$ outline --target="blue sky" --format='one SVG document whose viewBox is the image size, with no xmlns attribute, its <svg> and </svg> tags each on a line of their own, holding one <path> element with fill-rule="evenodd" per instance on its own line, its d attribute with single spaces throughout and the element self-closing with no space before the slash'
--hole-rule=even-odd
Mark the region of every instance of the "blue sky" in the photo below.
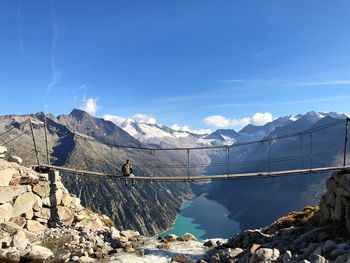
<svg viewBox="0 0 350 263">
<path fill-rule="evenodd" d="M 275 117 L 305 112 L 311 110 L 349 112 L 348 101 L 350 97 L 350 1 L 292 0 L 245 0 L 237 1 L 187 0 L 171 1 L 157 0 L 73 1 L 1 0 L 0 5 L 0 59 L 1 115 L 13 113 L 20 114 L 43 111 L 55 114 L 68 113 L 74 108 L 84 108 L 99 117 L 110 115 L 117 121 L 137 114 L 139 119 L 177 127 L 188 126 L 192 129 L 226 127 L 238 129 L 247 123 L 261 124 Z"/>
</svg>

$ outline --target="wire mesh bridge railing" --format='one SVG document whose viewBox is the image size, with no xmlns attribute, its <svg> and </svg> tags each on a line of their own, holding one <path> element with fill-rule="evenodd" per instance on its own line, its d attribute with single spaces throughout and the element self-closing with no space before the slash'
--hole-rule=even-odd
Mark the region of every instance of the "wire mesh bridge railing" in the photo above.
<svg viewBox="0 0 350 263">
<path fill-rule="evenodd" d="M 348 142 L 349 118 L 319 125 L 307 130 L 281 135 L 270 136 L 257 141 L 245 141 L 237 142 L 231 145 L 206 145 L 190 147 L 151 147 L 142 144 L 130 145 L 121 145 L 109 140 L 103 140 L 91 134 L 89 135 L 70 130 L 63 126 L 48 122 L 45 116 L 43 121 L 36 119 L 27 119 L 20 123 L 15 123 L 0 134 L 0 145 L 15 149 L 13 153 L 25 153 L 27 163 L 32 165 L 36 169 L 54 169 L 69 173 L 92 176 L 101 176 L 116 179 L 127 180 L 131 178 L 122 177 L 120 170 L 123 161 L 130 156 L 135 158 L 134 166 L 137 176 L 132 179 L 151 181 L 198 181 L 221 180 L 252 177 L 270 177 L 299 174 L 349 170 L 348 161 Z M 61 145 L 64 138 L 76 141 L 76 148 L 82 147 L 80 152 L 73 148 L 65 158 L 70 161 L 65 163 L 57 153 L 57 143 Z M 86 153 L 86 148 L 98 153 L 93 156 Z"/>
</svg>

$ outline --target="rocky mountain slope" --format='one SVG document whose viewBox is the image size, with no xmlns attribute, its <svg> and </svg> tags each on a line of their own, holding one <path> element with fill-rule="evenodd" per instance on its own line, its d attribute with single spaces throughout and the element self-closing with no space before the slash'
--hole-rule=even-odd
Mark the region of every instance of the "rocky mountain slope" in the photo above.
<svg viewBox="0 0 350 263">
<path fill-rule="evenodd" d="M 120 175 L 120 168 L 127 158 L 133 160 L 135 174 L 161 174 L 165 172 L 177 173 L 168 168 L 162 170 L 156 167 L 149 167 L 146 162 L 176 163 L 185 160 L 185 156 L 159 155 L 148 152 L 124 150 L 110 147 L 109 144 L 118 144 L 134 146 L 142 144 L 114 124 L 102 119 L 95 118 L 80 110 L 73 110 L 70 115 L 62 115 L 56 118 L 51 115 L 47 115 L 49 149 L 51 157 L 51 163 L 55 165 L 64 165 L 70 167 L 110 173 Z M 121 229 L 134 228 L 145 234 L 155 234 L 170 227 L 183 201 L 192 196 L 191 190 L 187 184 L 179 184 L 139 183 L 132 187 L 127 187 L 117 180 L 109 180 L 101 178 L 77 176 L 73 174 L 62 174 L 64 183 L 70 191 L 80 197 L 85 206 L 108 215 L 119 225 Z M 28 130 L 28 124 L 20 125 L 20 123 L 30 117 L 37 121 L 33 124 L 41 163 L 47 163 L 46 158 L 44 128 L 39 124 L 44 122 L 44 113 L 39 114 L 18 116 L 13 115 L 0 117 L 1 131 L 16 127 L 0 139 L 5 143 L 13 138 Z M 24 164 L 28 165 L 36 163 L 31 134 L 28 132 L 7 145 L 10 153 L 23 157 Z M 80 134 L 82 138 L 74 136 L 73 132 Z M 84 139 L 93 139 L 96 143 Z"/>
<path fill-rule="evenodd" d="M 103 260 L 103 262 L 121 262 L 130 255 L 142 262 L 147 248 L 157 249 L 162 244 L 154 238 L 141 236 L 138 232 L 131 230 L 118 231 L 114 226 L 114 222 L 108 217 L 84 208 L 80 203 L 80 199 L 70 193 L 61 181 L 61 177 L 57 171 L 47 171 L 47 173 L 38 173 L 29 168 L 19 165 L 22 161 L 20 157 L 9 155 L 6 148 L 0 147 L 0 172 L 0 262 L 9 262 L 13 263 L 24 262 L 95 262 Z M 190 235 L 184 235 L 182 242 L 189 237 L 194 238 Z M 203 255 L 206 249 L 201 248 Z M 16 162 L 9 162 L 5 160 L 12 160 Z M 144 243 L 151 243 L 147 247 Z"/>
</svg>

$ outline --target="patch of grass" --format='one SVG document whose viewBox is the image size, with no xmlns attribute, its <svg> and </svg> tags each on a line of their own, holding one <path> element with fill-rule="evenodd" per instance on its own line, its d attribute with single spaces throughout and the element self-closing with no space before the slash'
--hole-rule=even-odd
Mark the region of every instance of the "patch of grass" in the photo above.
<svg viewBox="0 0 350 263">
<path fill-rule="evenodd" d="M 292 226 L 299 227 L 304 227 L 317 225 L 319 222 L 319 213 L 320 209 L 319 206 L 306 206 L 302 211 L 296 212 L 292 212 L 278 219 L 274 222 L 272 226 L 276 227 L 278 229 L 287 228 Z"/>
</svg>

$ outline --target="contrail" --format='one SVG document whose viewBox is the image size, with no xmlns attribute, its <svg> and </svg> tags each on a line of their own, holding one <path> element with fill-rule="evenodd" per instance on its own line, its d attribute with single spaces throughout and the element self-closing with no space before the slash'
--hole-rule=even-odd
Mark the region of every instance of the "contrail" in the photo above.
<svg viewBox="0 0 350 263">
<path fill-rule="evenodd" d="M 22 11 L 21 10 L 21 0 L 19 0 L 17 3 L 17 37 L 20 50 L 21 55 L 23 56 L 24 49 L 23 45 L 22 34 L 22 30 L 21 15 Z"/>
<path fill-rule="evenodd" d="M 61 72 L 57 69 L 56 64 L 55 52 L 57 40 L 58 40 L 58 26 L 55 17 L 55 10 L 54 6 L 55 4 L 53 0 L 49 3 L 51 3 L 51 17 L 53 29 L 53 39 L 51 47 L 51 55 L 50 59 L 52 74 L 52 79 L 46 90 L 47 93 L 51 92 L 58 82 L 61 76 Z"/>
</svg>

